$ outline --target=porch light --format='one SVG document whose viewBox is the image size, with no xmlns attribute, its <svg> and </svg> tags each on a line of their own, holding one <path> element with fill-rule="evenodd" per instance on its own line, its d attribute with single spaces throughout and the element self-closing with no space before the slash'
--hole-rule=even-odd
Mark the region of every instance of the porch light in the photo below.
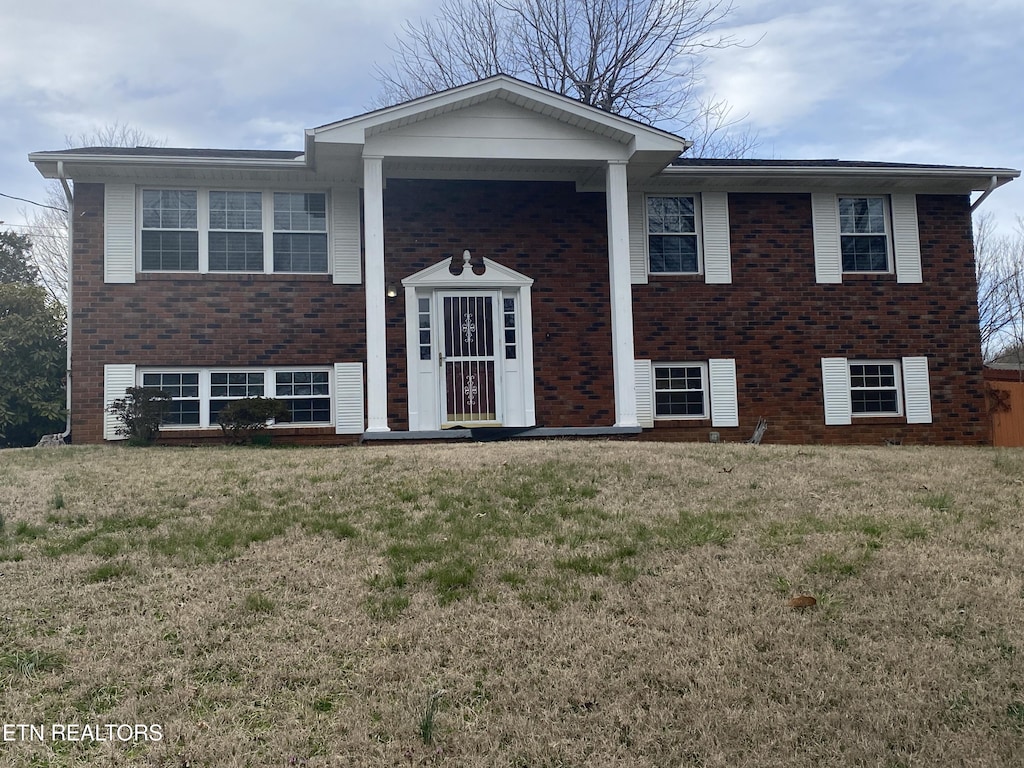
<svg viewBox="0 0 1024 768">
<path fill-rule="evenodd" d="M 397 295 L 397 287 L 393 284 L 388 284 L 386 288 L 386 298 L 395 298 Z"/>
</svg>

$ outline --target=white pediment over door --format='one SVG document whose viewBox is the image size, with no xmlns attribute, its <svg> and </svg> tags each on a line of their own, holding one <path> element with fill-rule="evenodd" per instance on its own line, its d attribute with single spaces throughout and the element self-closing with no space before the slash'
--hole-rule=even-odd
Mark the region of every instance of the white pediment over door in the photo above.
<svg viewBox="0 0 1024 768">
<path fill-rule="evenodd" d="M 402 280 L 402 285 L 407 288 L 446 288 L 450 289 L 469 288 L 507 288 L 532 286 L 534 280 L 525 275 L 484 257 L 482 261 L 484 269 L 477 275 L 471 265 L 466 264 L 466 255 L 470 251 L 464 251 L 462 258 L 462 271 L 458 274 L 451 272 L 452 259 L 446 259 L 409 276 Z M 474 261 L 471 253 L 468 261 Z"/>
<path fill-rule="evenodd" d="M 405 292 L 409 423 L 410 431 L 429 431 L 466 424 L 464 419 L 451 414 L 468 410 L 458 405 L 475 404 L 477 394 L 487 393 L 494 406 L 479 410 L 473 421 L 504 426 L 534 426 L 536 422 L 531 303 L 533 279 L 489 259 L 474 259 L 467 250 L 456 263 L 462 269 L 453 274 L 451 258 L 443 260 L 402 280 Z M 455 343 L 460 333 L 467 333 L 466 341 L 484 334 L 488 339 L 475 354 L 466 354 L 465 344 Z M 463 311 L 468 313 L 462 327 Z"/>
</svg>

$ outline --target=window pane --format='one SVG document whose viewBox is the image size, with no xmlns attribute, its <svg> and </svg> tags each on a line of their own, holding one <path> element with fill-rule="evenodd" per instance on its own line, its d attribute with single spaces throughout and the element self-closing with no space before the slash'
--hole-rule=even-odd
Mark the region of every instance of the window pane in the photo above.
<svg viewBox="0 0 1024 768">
<path fill-rule="evenodd" d="M 197 425 L 200 423 L 199 414 L 199 407 L 200 405 L 198 400 L 177 400 L 172 402 L 162 421 L 163 424 L 172 425 Z"/>
<path fill-rule="evenodd" d="M 874 234 L 885 234 L 885 208 L 883 198 L 877 196 L 869 198 L 840 198 L 839 203 L 840 224 L 841 232 L 845 234 L 857 233 Z"/>
<path fill-rule="evenodd" d="M 290 413 L 290 421 L 299 423 L 330 422 L 330 400 L 326 398 L 307 398 L 305 399 L 294 399 L 285 401 Z"/>
<path fill-rule="evenodd" d="M 198 231 L 173 231 L 143 230 L 141 234 L 142 245 L 141 266 L 143 270 L 163 271 L 198 271 Z"/>
<path fill-rule="evenodd" d="M 842 261 L 842 267 L 845 272 L 864 271 L 884 272 L 888 270 L 888 262 L 887 239 L 884 235 L 852 236 L 845 235 L 841 237 Z"/>
<path fill-rule="evenodd" d="M 274 193 L 274 229 L 278 230 L 326 232 L 326 196 L 322 193 Z"/>
<path fill-rule="evenodd" d="M 263 248 L 263 233 L 235 232 L 209 232 L 209 267 L 211 271 L 229 271 L 262 272 L 264 267 Z"/>
<path fill-rule="evenodd" d="M 193 190 L 143 190 L 143 228 L 183 229 L 195 229 L 197 225 L 197 192 Z"/>
<path fill-rule="evenodd" d="M 210 229 L 247 230 L 262 230 L 262 192 L 234 192 L 210 191 Z"/>
<path fill-rule="evenodd" d="M 695 201 L 693 197 L 648 197 L 647 202 L 648 224 L 648 234 L 655 234 L 668 233 L 672 234 L 685 233 L 692 234 L 696 232 L 695 225 Z"/>
<path fill-rule="evenodd" d="M 287 234 L 275 233 L 273 237 L 274 257 L 274 272 L 311 273 L 327 273 L 327 234 Z"/>
<path fill-rule="evenodd" d="M 699 392 L 673 392 L 671 393 L 656 393 L 656 414 L 660 416 L 703 416 L 703 394 Z"/>
<path fill-rule="evenodd" d="M 649 241 L 650 269 L 652 273 L 660 272 L 677 273 L 694 273 L 698 272 L 697 243 L 695 235 L 650 235 Z"/>
<path fill-rule="evenodd" d="M 898 413 L 898 402 L 895 390 L 852 390 L 851 395 L 852 412 L 856 414 L 879 413 Z"/>
</svg>

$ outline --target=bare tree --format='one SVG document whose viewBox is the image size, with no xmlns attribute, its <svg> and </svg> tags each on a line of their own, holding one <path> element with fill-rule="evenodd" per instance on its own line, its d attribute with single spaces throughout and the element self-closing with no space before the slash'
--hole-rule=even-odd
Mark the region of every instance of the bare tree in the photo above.
<svg viewBox="0 0 1024 768">
<path fill-rule="evenodd" d="M 751 132 L 729 133 L 741 120 L 732 118 L 730 108 L 721 99 L 696 97 L 707 52 L 740 44 L 733 38 L 713 31 L 732 12 L 732 0 L 444 0 L 435 19 L 407 22 L 396 39 L 391 65 L 374 67 L 382 88 L 379 106 L 389 105 L 503 72 L 601 109 L 651 124 L 661 124 L 694 140 L 696 156 L 742 157 L 758 144 Z"/>
<path fill-rule="evenodd" d="M 28 224 L 32 242 L 31 259 L 38 269 L 40 282 L 54 300 L 66 305 L 67 293 L 68 244 L 67 201 L 62 186 L 58 181 L 52 181 L 47 186 L 43 205 L 38 206 L 31 211 L 21 210 Z M 154 139 L 145 132 L 126 123 L 115 122 L 88 133 L 65 136 L 65 145 L 68 149 L 99 146 L 109 147 L 164 146 L 167 142 Z"/>
<path fill-rule="evenodd" d="M 975 248 L 980 328 L 983 356 L 987 362 L 1005 356 L 1016 362 L 1018 370 L 1024 380 L 1024 218 L 1018 217 L 1015 233 L 1011 236 L 997 235 L 991 213 L 978 216 L 975 222 Z"/>
</svg>

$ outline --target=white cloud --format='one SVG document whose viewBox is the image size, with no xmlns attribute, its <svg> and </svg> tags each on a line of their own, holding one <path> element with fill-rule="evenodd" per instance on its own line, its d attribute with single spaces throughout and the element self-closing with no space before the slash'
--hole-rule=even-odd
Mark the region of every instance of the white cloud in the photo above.
<svg viewBox="0 0 1024 768">
<path fill-rule="evenodd" d="M 771 132 L 805 115 L 829 99 L 857 96 L 861 89 L 899 65 L 906 55 L 898 46 L 877 46 L 877 27 L 860 24 L 861 14 L 854 6 L 845 5 L 818 5 L 805 12 L 790 13 L 730 30 L 750 46 L 717 52 L 706 69 L 706 89 L 729 101 L 738 113 L 747 115 L 754 128 Z"/>
</svg>

